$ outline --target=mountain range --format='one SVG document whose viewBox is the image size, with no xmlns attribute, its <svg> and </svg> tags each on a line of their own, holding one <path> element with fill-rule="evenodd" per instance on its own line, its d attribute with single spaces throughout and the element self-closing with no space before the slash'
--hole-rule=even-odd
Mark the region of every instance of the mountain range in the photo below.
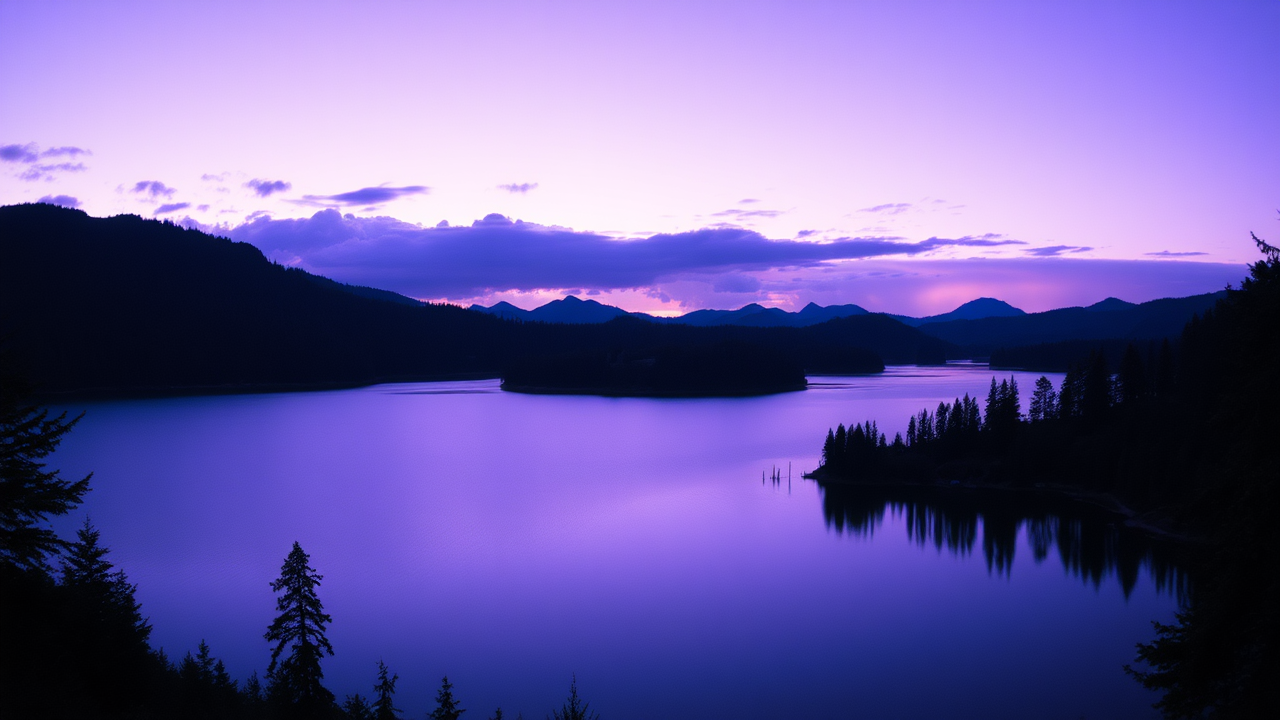
<svg viewBox="0 0 1280 720">
<path fill-rule="evenodd" d="M 822 307 L 812 303 L 795 313 L 753 304 L 736 310 L 702 310 L 672 319 L 652 317 L 569 296 L 529 312 L 504 304 L 474 311 L 451 305 L 427 304 L 385 290 L 349 285 L 271 262 L 255 246 L 132 215 L 96 219 L 81 211 L 41 204 L 0 207 L 0 362 L 47 392 L 178 393 L 331 386 L 462 376 L 504 377 L 511 369 L 549 367 L 566 359 L 592 363 L 608 377 L 618 368 L 642 368 L 663 358 L 664 367 L 717 371 L 727 348 L 785 348 L 785 356 L 807 374 L 876 372 L 886 364 L 935 364 L 950 359 L 1000 357 L 1019 367 L 1051 369 L 1095 350 L 1139 340 L 1176 339 L 1188 319 L 1212 307 L 1222 293 L 1134 304 L 1110 298 L 1092 306 L 1029 314 L 995 299 L 981 298 L 940 316 L 905 318 L 870 312 L 855 305 Z M 774 366 L 779 377 L 747 379 L 764 386 L 792 375 L 753 349 L 760 361 L 743 372 Z M 681 377 L 667 384 L 684 387 Z"/>
</svg>

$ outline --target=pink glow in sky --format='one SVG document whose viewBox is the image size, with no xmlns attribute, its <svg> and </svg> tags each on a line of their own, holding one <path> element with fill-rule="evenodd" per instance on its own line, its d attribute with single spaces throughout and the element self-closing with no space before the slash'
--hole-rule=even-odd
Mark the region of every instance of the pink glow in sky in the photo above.
<svg viewBox="0 0 1280 720">
<path fill-rule="evenodd" d="M 1248 232 L 1276 238 L 1280 188 L 1280 65 L 1275 58 L 1280 6 L 1273 3 L 661 3 L 113 3 L 5 2 L 0 8 L 0 204 L 47 199 L 101 215 L 128 212 L 194 222 L 260 244 L 272 257 L 344 280 L 455 301 L 510 299 L 529 306 L 574 290 L 632 309 L 671 311 L 759 302 L 790 307 L 848 301 L 895 312 L 939 313 L 977 295 L 996 296 L 1030 310 L 1119 296 L 1132 301 L 1215 290 L 1242 277 L 1253 252 Z M 403 227 L 471 226 L 491 213 L 566 232 L 547 249 L 548 231 L 505 238 L 532 243 L 520 267 L 503 272 L 504 258 L 432 244 L 461 234 L 406 234 Z M 850 238 L 911 246 L 909 253 L 807 258 L 803 244 L 851 242 Z M 718 248 L 714 257 L 698 256 L 698 230 L 752 230 Z M 354 218 L 304 238 L 294 229 L 328 207 Z M 599 250 L 592 238 L 643 243 L 626 251 Z M 649 261 L 645 278 L 632 277 L 637 254 Z M 756 238 L 781 244 L 762 259 Z M 676 239 L 650 255 L 657 233 Z M 996 239 L 1003 244 L 943 242 L 965 239 Z"/>
</svg>

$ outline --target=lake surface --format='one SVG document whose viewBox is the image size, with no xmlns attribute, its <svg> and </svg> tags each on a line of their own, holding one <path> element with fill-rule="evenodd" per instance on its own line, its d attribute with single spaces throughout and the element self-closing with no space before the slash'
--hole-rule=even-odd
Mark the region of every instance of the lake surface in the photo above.
<svg viewBox="0 0 1280 720">
<path fill-rule="evenodd" d="M 603 718 L 1142 718 L 1157 698 L 1122 673 L 1138 642 L 1152 639 L 1151 620 L 1172 621 L 1178 576 L 1162 551 L 1091 510 L 959 489 L 912 495 L 823 489 L 799 474 L 816 466 L 827 428 L 873 418 L 892 437 L 914 412 L 966 393 L 984 398 L 993 373 L 982 367 L 892 368 L 878 377 L 812 378 L 810 391 L 757 398 L 684 400 L 521 395 L 500 392 L 496 381 L 387 385 L 343 391 L 99 402 L 66 407 L 88 412 L 51 461 L 69 477 L 95 472 L 87 502 L 58 526 L 69 532 L 88 514 L 132 582 L 154 627 L 153 640 L 176 660 L 204 639 L 237 680 L 266 669 L 270 649 L 261 636 L 274 615 L 273 581 L 293 541 L 300 541 L 320 574 L 335 656 L 325 660 L 326 683 L 338 696 L 371 691 L 379 658 L 401 677 L 396 702 L 408 717 L 423 717 L 446 673 L 470 718 L 488 718 L 499 704 L 507 716 L 543 717 L 563 702 L 574 672 L 581 692 Z M 1016 373 L 1025 406 L 1037 375 Z"/>
</svg>

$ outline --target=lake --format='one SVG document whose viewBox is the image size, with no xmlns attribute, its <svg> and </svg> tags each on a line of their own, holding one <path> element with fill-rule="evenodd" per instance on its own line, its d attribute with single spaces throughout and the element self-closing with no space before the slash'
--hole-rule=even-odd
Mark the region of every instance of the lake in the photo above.
<svg viewBox="0 0 1280 720">
<path fill-rule="evenodd" d="M 270 650 L 262 635 L 276 611 L 270 585 L 295 539 L 325 579 L 318 592 L 333 620 L 328 634 L 337 654 L 325 660 L 326 685 L 338 696 L 371 692 L 379 658 L 400 676 L 397 704 L 413 719 L 432 709 L 441 676 L 447 674 L 470 719 L 488 718 L 499 705 L 507 716 L 543 717 L 563 702 L 575 672 L 580 692 L 604 718 L 1142 718 L 1157 698 L 1122 673 L 1138 642 L 1152 639 L 1151 621 L 1172 622 L 1180 579 L 1166 550 L 1088 508 L 959 488 L 896 494 L 846 488 L 827 492 L 799 474 L 815 467 L 827 428 L 874 418 L 890 437 L 916 412 L 967 392 L 984 400 L 993 373 L 980 365 L 937 368 L 895 367 L 873 377 L 811 378 L 811 390 L 757 398 L 671 400 L 511 394 L 489 381 L 385 385 L 342 391 L 88 402 L 61 408 L 88 412 L 52 460 L 68 478 L 94 471 L 93 488 L 82 508 L 57 524 L 69 534 L 88 514 L 132 582 L 154 629 L 152 640 L 176 660 L 204 639 L 237 680 L 265 670 Z M 1015 373 L 1026 405 L 1038 374 Z"/>
</svg>

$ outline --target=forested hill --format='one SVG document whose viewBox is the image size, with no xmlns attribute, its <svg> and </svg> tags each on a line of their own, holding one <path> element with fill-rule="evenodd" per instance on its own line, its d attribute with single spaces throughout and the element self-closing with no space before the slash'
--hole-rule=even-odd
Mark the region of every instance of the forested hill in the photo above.
<svg viewBox="0 0 1280 720">
<path fill-rule="evenodd" d="M 515 322 L 449 305 L 426 305 L 385 291 L 353 287 L 269 262 L 256 247 L 133 215 L 96 219 L 78 210 L 37 204 L 0 207 L 0 340 L 36 388 L 46 392 L 195 392 L 360 384 L 464 375 L 498 377 L 514 367 L 553 364 L 559 358 L 591 357 L 615 367 L 653 359 L 676 350 L 684 357 L 716 357 L 700 350 L 730 344 L 766 347 L 789 358 L 788 379 L 796 372 L 875 372 L 890 363 L 940 362 L 951 347 L 881 315 L 846 318 L 806 328 L 698 327 L 653 325 L 627 317 L 589 327 Z M 759 377 L 759 388 L 778 386 L 776 377 Z M 699 393 L 681 379 L 682 392 Z"/>
<path fill-rule="evenodd" d="M 129 215 L 95 219 L 82 212 L 45 205 L 0 207 L 0 331 L 35 387 L 51 390 L 115 389 L 122 390 L 217 386 L 355 383 L 461 372 L 497 372 L 505 339 L 503 321 L 450 306 L 420 306 L 359 296 L 343 285 L 269 262 L 256 247 Z"/>
</svg>

